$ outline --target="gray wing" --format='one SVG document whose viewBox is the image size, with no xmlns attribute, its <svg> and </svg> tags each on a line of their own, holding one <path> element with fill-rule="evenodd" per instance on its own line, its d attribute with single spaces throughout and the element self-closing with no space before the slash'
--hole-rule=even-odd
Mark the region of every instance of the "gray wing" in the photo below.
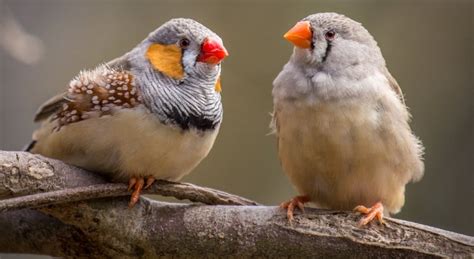
<svg viewBox="0 0 474 259">
<path fill-rule="evenodd" d="M 54 114 L 62 107 L 63 103 L 67 102 L 68 100 L 66 96 L 67 92 L 63 92 L 51 98 L 40 106 L 37 111 L 34 118 L 34 122 L 39 122 L 44 120 L 48 118 L 52 115 Z M 22 151 L 29 152 L 32 150 L 36 143 L 36 140 L 33 139 L 26 145 L 22 148 Z"/>
<path fill-rule="evenodd" d="M 40 106 L 37 111 L 34 118 L 34 122 L 38 122 L 42 121 L 46 119 L 56 112 L 60 107 L 62 107 L 63 103 L 67 102 L 66 92 L 63 92 L 51 98 Z"/>
</svg>

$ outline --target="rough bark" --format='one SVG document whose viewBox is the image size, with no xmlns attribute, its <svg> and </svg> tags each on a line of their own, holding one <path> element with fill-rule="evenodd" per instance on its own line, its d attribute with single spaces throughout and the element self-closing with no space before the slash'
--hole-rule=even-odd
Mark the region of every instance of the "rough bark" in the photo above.
<svg viewBox="0 0 474 259">
<path fill-rule="evenodd" d="M 387 225 L 383 226 L 376 224 L 361 228 L 357 226 L 358 215 L 348 212 L 308 209 L 304 215 L 297 215 L 293 223 L 289 225 L 283 212 L 276 207 L 253 206 L 254 202 L 226 193 L 193 185 L 161 182 L 149 192 L 176 195 L 181 199 L 189 199 L 201 203 L 183 204 L 157 202 L 144 198 L 132 209 L 127 208 L 128 197 L 113 197 L 127 195 L 125 184 L 108 184 L 97 175 L 66 165 L 61 162 L 25 153 L 0 151 L 0 198 L 11 198 L 0 200 L 0 208 L 4 208 L 0 215 L 0 252 L 45 254 L 68 257 L 86 256 L 91 257 L 153 257 L 157 256 L 220 257 L 224 256 L 247 257 L 253 256 L 274 257 L 419 257 L 472 257 L 474 253 L 474 238 L 402 220 L 387 219 Z M 227 205 L 203 205 L 202 203 L 214 204 L 246 204 L 245 206 Z"/>
<path fill-rule="evenodd" d="M 42 206 L 89 199 L 95 198 L 112 197 L 129 195 L 126 184 L 110 184 L 98 174 L 94 174 L 52 159 L 23 152 L 8 152 L 0 151 L 0 183 L 0 198 L 11 198 L 0 203 L 0 212 L 13 209 L 41 207 Z M 178 199 L 208 204 L 235 205 L 259 205 L 256 202 L 217 190 L 198 186 L 187 183 L 180 183 L 158 180 L 154 185 L 142 192 L 146 194 L 158 194 L 164 196 L 171 196 Z M 40 193 L 35 195 L 28 194 Z"/>
</svg>

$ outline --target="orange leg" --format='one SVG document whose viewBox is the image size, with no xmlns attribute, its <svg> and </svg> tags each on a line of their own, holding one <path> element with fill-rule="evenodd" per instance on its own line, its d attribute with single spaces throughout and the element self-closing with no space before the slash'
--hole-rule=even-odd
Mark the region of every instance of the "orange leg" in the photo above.
<svg viewBox="0 0 474 259">
<path fill-rule="evenodd" d="M 128 189 L 129 191 L 133 189 L 133 190 L 129 204 L 129 207 L 132 208 L 138 201 L 142 190 L 144 186 L 145 182 L 143 178 L 139 178 L 133 177 L 129 179 L 129 185 Z"/>
<path fill-rule="evenodd" d="M 310 200 L 308 196 L 304 195 L 300 196 L 297 196 L 286 202 L 284 202 L 280 204 L 280 208 L 286 209 L 287 211 L 287 217 L 290 222 L 292 222 L 294 218 L 293 213 L 295 209 L 295 208 L 299 208 L 304 214 L 304 203 L 309 202 Z"/>
<path fill-rule="evenodd" d="M 370 222 L 375 218 L 382 224 L 384 223 L 383 218 L 383 206 L 381 202 L 377 202 L 373 207 L 368 208 L 362 205 L 360 205 L 354 208 L 355 209 L 353 210 L 366 215 L 359 221 L 359 226 L 363 226 L 368 224 Z"/>
</svg>

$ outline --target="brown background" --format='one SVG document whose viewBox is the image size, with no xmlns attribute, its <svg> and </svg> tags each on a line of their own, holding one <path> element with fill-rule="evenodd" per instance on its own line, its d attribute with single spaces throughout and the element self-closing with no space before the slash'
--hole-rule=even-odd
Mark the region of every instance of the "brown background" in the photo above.
<svg viewBox="0 0 474 259">
<path fill-rule="evenodd" d="M 374 36 L 380 45 L 390 70 L 400 83 L 414 119 L 412 125 L 414 131 L 423 141 L 426 148 L 426 174 L 420 183 L 407 185 L 406 205 L 397 217 L 467 234 L 474 235 L 474 182 L 472 162 L 473 130 L 472 88 L 473 82 L 473 1 L 235 1 L 33 1 L 0 1 L 0 17 L 9 13 L 22 25 L 24 30 L 42 41 L 44 48 L 43 56 L 36 64 L 28 65 L 15 59 L 0 44 L 0 150 L 18 150 L 29 141 L 31 133 L 37 126 L 31 121 L 35 110 L 46 99 L 65 88 L 70 79 L 81 69 L 90 68 L 116 57 L 131 49 L 151 31 L 172 17 L 190 17 L 208 26 L 223 38 L 230 55 L 223 65 L 223 99 L 225 116 L 219 137 L 209 156 L 185 181 L 216 188 L 241 195 L 266 204 L 276 204 L 291 197 L 295 192 L 280 168 L 276 153 L 274 137 L 268 135 L 269 113 L 272 109 L 271 83 L 291 54 L 291 45 L 282 39 L 282 34 L 298 20 L 314 12 L 334 11 L 345 14 L 361 22 Z M 0 37 L 4 37 L 0 19 Z"/>
</svg>

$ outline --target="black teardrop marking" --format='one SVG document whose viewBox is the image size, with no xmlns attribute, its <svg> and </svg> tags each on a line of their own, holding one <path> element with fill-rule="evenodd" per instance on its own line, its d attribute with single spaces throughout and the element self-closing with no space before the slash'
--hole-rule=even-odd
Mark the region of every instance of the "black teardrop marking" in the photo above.
<svg viewBox="0 0 474 259">
<path fill-rule="evenodd" d="M 324 61 L 326 60 L 328 56 L 330 51 L 331 51 L 332 45 L 331 41 L 326 40 L 327 44 L 326 48 L 325 53 L 322 59 L 322 62 L 326 62 Z"/>
</svg>

